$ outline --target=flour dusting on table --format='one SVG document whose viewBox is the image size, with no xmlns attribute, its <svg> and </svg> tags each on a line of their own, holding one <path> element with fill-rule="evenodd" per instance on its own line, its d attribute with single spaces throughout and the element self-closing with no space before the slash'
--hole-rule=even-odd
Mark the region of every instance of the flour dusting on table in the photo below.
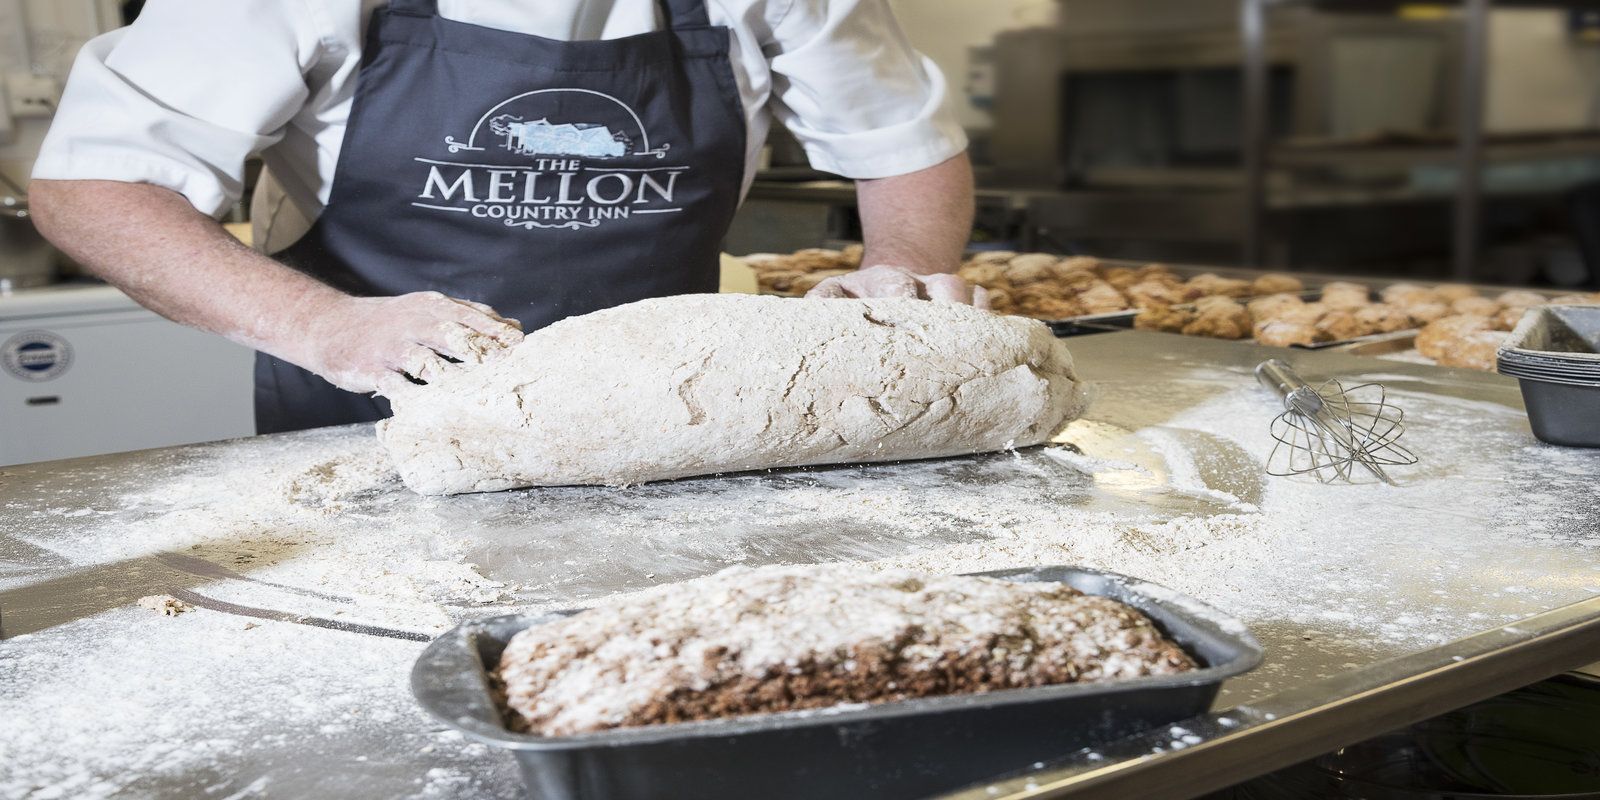
<svg viewBox="0 0 1600 800">
<path fill-rule="evenodd" d="M 1238 702 L 1473 633 L 1600 591 L 1600 556 L 1588 570 L 1570 563 L 1600 540 L 1592 522 L 1600 453 L 1541 446 L 1517 409 L 1419 391 L 1416 376 L 1382 376 L 1407 414 L 1407 443 L 1423 457 L 1418 466 L 1394 471 L 1401 485 L 1323 486 L 1307 480 L 1265 480 L 1256 498 L 1208 481 L 1204 455 L 1189 444 L 1196 432 L 1228 442 L 1257 462 L 1266 455 L 1274 401 L 1245 374 L 1162 366 L 1161 379 L 1102 384 L 1092 419 L 1106 429 L 1126 428 L 1129 447 L 1093 447 L 1069 429 L 1066 447 L 945 461 L 729 476 L 614 490 L 564 488 L 440 499 L 419 499 L 393 479 L 367 429 L 332 430 L 144 454 L 137 473 L 99 461 L 65 467 L 25 493 L 6 490 L 30 478 L 26 467 L 0 478 L 0 511 L 33 566 L 95 579 L 110 592 L 125 575 L 157 576 L 123 598 L 90 595 L 84 619 L 0 643 L 0 797 L 148 796 L 175 780 L 193 796 L 228 796 L 256 780 L 232 781 L 247 765 L 268 780 L 256 793 L 311 794 L 300 759 L 392 758 L 409 770 L 422 752 L 438 762 L 405 777 L 414 796 L 489 797 L 518 785 L 511 764 L 444 735 L 419 716 L 404 681 L 418 644 L 220 613 L 204 607 L 172 618 L 129 606 L 143 596 L 183 589 L 213 600 L 431 635 L 462 619 L 531 608 L 571 607 L 736 565 L 838 561 L 948 573 L 1052 563 L 1122 572 L 1190 595 L 1242 619 L 1268 648 L 1266 664 L 1224 688 L 1224 702 Z M 25 572 L 0 572 L 0 592 L 38 579 Z M 1543 568 L 1553 558 L 1566 559 L 1563 572 Z M 372 725 L 403 732 L 387 740 Z"/>
</svg>

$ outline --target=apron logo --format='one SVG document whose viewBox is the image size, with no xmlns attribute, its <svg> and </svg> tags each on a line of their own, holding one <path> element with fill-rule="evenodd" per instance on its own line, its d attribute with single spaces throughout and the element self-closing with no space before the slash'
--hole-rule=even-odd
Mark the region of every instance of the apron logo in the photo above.
<svg viewBox="0 0 1600 800">
<path fill-rule="evenodd" d="M 517 95 L 492 107 L 479 118 L 463 142 L 447 135 L 442 142 L 449 154 L 480 153 L 470 162 L 415 157 L 420 186 L 410 205 L 434 211 L 462 214 L 489 222 L 527 229 L 584 229 L 640 215 L 669 214 L 684 210 L 676 200 L 679 180 L 690 168 L 663 164 L 671 149 L 671 143 L 653 143 L 639 115 L 624 102 L 604 93 L 582 89 L 544 89 Z"/>
</svg>

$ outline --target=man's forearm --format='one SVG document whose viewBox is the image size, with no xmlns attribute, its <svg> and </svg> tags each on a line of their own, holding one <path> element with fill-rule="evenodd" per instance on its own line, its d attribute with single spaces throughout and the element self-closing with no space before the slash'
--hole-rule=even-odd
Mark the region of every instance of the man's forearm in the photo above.
<svg viewBox="0 0 1600 800">
<path fill-rule="evenodd" d="M 936 166 L 900 176 L 858 181 L 858 204 L 865 240 L 863 266 L 893 265 L 921 273 L 955 272 L 970 237 L 974 213 L 974 190 L 972 169 L 968 156 L 964 153 Z"/>
<path fill-rule="evenodd" d="M 101 181 L 35 181 L 29 187 L 35 221 L 42 233 L 89 271 L 124 291 L 142 305 L 174 321 L 216 333 L 243 344 L 304 365 L 312 358 L 302 351 L 307 338 L 302 330 L 347 296 L 338 291 L 242 245 L 211 218 L 196 211 L 182 195 L 154 185 Z"/>
<path fill-rule="evenodd" d="M 176 192 L 149 185 L 99 181 L 34 181 L 29 189 L 36 222 L 43 233 L 92 272 L 120 288 L 143 305 L 175 321 L 216 333 L 309 370 L 354 393 L 381 390 L 402 375 L 424 380 L 451 362 L 474 362 L 521 339 L 521 330 L 485 305 L 426 291 L 391 297 L 352 297 L 245 247 Z"/>
</svg>

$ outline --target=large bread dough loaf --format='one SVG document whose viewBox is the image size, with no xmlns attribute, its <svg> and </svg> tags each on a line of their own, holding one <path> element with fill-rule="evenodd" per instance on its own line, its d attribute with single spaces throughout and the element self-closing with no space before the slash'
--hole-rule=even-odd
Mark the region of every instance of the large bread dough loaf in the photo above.
<svg viewBox="0 0 1600 800">
<path fill-rule="evenodd" d="M 408 487 L 423 494 L 447 494 L 549 485 L 620 485 L 703 474 L 787 466 L 942 457 L 1046 442 L 1082 410 L 1085 400 L 1066 347 L 1041 323 L 953 304 L 913 300 L 808 300 L 736 295 L 692 295 L 648 300 L 561 321 L 531 334 L 501 358 L 451 369 L 427 386 L 402 391 L 392 398 L 395 416 L 378 424 L 378 435 Z"/>
</svg>

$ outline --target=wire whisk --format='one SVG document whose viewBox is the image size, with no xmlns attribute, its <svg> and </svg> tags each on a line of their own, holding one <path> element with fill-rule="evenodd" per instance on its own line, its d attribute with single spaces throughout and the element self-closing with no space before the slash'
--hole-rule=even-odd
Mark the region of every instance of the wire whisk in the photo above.
<svg viewBox="0 0 1600 800">
<path fill-rule="evenodd" d="M 1267 473 L 1275 476 L 1312 475 L 1322 482 L 1349 481 L 1359 466 L 1388 484 L 1395 484 L 1384 468 L 1417 464 L 1417 455 L 1397 442 L 1404 432 L 1403 411 L 1388 401 L 1386 389 L 1380 384 L 1370 383 L 1347 387 L 1333 379 L 1313 388 L 1285 363 L 1274 358 L 1260 364 L 1255 371 L 1259 382 L 1280 394 L 1286 411 L 1273 420 L 1270 431 L 1276 442 L 1267 462 Z"/>
</svg>

